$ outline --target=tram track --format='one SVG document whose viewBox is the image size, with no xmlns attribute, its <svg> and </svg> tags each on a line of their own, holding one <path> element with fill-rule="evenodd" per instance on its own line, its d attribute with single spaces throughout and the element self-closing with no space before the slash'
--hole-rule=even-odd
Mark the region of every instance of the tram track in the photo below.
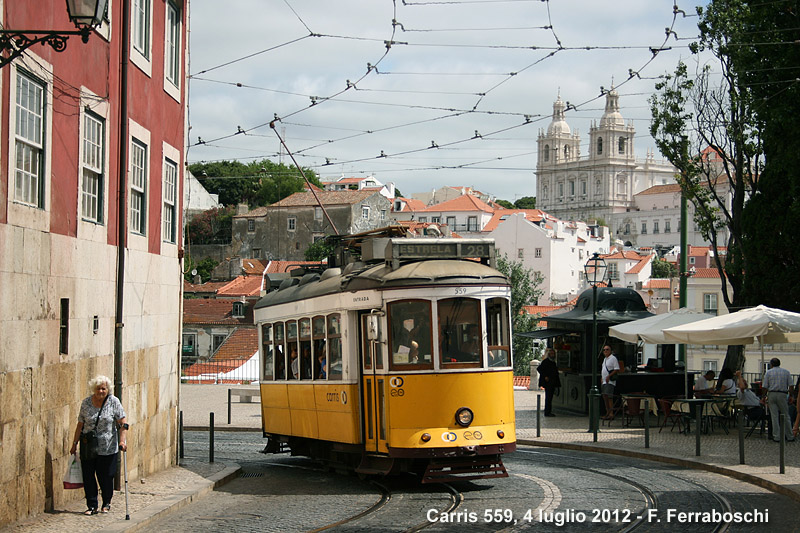
<svg viewBox="0 0 800 533">
<path fill-rule="evenodd" d="M 637 512 L 630 512 L 636 518 L 632 522 L 617 530 L 621 533 L 627 533 L 639 530 L 646 530 L 651 523 L 647 513 L 658 511 L 660 498 L 657 494 L 648 487 L 641 483 L 607 471 L 607 465 L 600 460 L 583 457 L 571 457 L 569 462 L 563 461 L 564 457 L 559 454 L 539 451 L 518 449 L 516 453 L 543 455 L 563 460 L 551 465 L 583 471 L 613 479 L 635 488 L 642 496 L 645 503 Z M 661 475 L 669 477 L 681 483 L 692 485 L 713 498 L 721 508 L 721 515 L 732 512 L 733 508 L 729 500 L 720 494 L 697 482 L 676 476 L 668 472 L 662 472 Z M 730 530 L 731 523 L 722 521 L 714 524 L 711 533 L 725 533 Z M 500 531 L 517 531 L 531 526 L 533 524 L 519 523 Z M 576 460 L 601 463 L 599 467 L 580 466 L 575 464 Z M 630 465 L 630 468 L 650 472 L 641 468 Z"/>
</svg>

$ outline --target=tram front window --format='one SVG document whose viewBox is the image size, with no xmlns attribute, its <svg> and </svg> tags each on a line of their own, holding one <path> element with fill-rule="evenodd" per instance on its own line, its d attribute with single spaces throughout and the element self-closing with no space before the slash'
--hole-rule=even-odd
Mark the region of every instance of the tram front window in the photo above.
<svg viewBox="0 0 800 533">
<path fill-rule="evenodd" d="M 440 354 L 442 367 L 480 367 L 483 359 L 483 337 L 480 326 L 481 318 L 480 301 L 472 298 L 451 298 L 438 301 L 438 317 L 440 333 Z"/>
<path fill-rule="evenodd" d="M 408 368 L 408 365 L 415 365 L 414 368 L 432 368 L 433 364 L 432 357 L 433 349 L 431 323 L 431 311 L 430 302 L 422 300 L 406 300 L 389 303 L 388 308 L 388 320 L 390 324 L 390 344 L 392 348 L 391 368 Z"/>
<path fill-rule="evenodd" d="M 262 325 L 262 357 L 263 365 L 261 375 L 262 373 L 262 380 L 273 380 L 273 353 L 271 333 L 271 325 Z"/>
<path fill-rule="evenodd" d="M 486 301 L 487 334 L 488 348 L 488 363 L 490 367 L 504 367 L 511 366 L 511 359 L 509 327 L 509 319 L 508 300 L 504 298 L 491 298 Z"/>
</svg>

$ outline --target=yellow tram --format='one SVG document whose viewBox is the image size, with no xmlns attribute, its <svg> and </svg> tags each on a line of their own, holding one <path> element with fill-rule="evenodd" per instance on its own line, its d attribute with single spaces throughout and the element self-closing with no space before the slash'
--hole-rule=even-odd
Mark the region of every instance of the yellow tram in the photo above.
<svg viewBox="0 0 800 533">
<path fill-rule="evenodd" d="M 510 331 L 510 287 L 507 279 L 494 268 L 494 241 L 483 239 L 426 239 L 380 238 L 341 238 L 340 257 L 358 248 L 359 260 L 317 272 L 302 272 L 282 282 L 279 289 L 265 294 L 254 307 L 261 352 L 262 425 L 268 452 L 285 452 L 313 457 L 332 465 L 343 465 L 364 474 L 385 474 L 406 471 L 420 472 L 424 483 L 456 478 L 506 477 L 500 454 L 516 450 Z"/>
</svg>

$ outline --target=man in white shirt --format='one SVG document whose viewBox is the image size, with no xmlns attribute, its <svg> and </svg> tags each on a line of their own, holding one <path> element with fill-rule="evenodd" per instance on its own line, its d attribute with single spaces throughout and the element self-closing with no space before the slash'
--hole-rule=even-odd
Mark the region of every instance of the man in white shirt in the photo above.
<svg viewBox="0 0 800 533">
<path fill-rule="evenodd" d="M 617 359 L 612 350 L 611 346 L 607 344 L 603 346 L 604 359 L 601 369 L 601 391 L 604 400 L 606 411 L 606 415 L 602 418 L 607 419 L 614 419 L 613 406 L 613 397 L 615 389 L 616 379 L 616 375 L 621 370 Z"/>
<path fill-rule="evenodd" d="M 788 392 L 789 388 L 792 384 L 791 374 L 780 366 L 781 362 L 778 358 L 772 358 L 770 362 L 770 368 L 765 374 L 762 382 L 762 386 L 767 392 L 768 404 L 772 425 L 772 440 L 776 441 L 780 441 L 780 427 L 779 425 L 780 417 L 786 417 L 784 433 L 787 441 L 793 441 L 792 424 L 789 420 L 788 401 Z"/>
<path fill-rule="evenodd" d="M 715 378 L 715 373 L 713 370 L 709 370 L 703 375 L 698 377 L 695 382 L 694 387 L 695 397 L 701 398 L 700 397 L 709 395 L 713 393 L 713 388 L 710 382 Z"/>
</svg>

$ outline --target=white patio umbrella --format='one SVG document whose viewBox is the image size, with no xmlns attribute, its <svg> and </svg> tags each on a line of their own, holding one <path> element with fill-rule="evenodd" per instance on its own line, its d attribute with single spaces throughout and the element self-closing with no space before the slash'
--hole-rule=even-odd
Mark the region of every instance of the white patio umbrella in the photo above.
<svg viewBox="0 0 800 533">
<path fill-rule="evenodd" d="M 740 311 L 670 328 L 664 330 L 664 337 L 671 342 L 703 345 L 740 345 L 753 344 L 758 340 L 761 346 L 762 368 L 764 357 L 763 344 L 800 342 L 800 314 L 760 305 L 756 307 L 740 310 Z"/>
<path fill-rule="evenodd" d="M 669 312 L 609 327 L 609 335 L 633 343 L 640 341 L 651 344 L 675 344 L 675 341 L 665 339 L 663 330 L 669 328 L 706 319 L 713 316 L 686 308 L 680 308 Z"/>
</svg>

